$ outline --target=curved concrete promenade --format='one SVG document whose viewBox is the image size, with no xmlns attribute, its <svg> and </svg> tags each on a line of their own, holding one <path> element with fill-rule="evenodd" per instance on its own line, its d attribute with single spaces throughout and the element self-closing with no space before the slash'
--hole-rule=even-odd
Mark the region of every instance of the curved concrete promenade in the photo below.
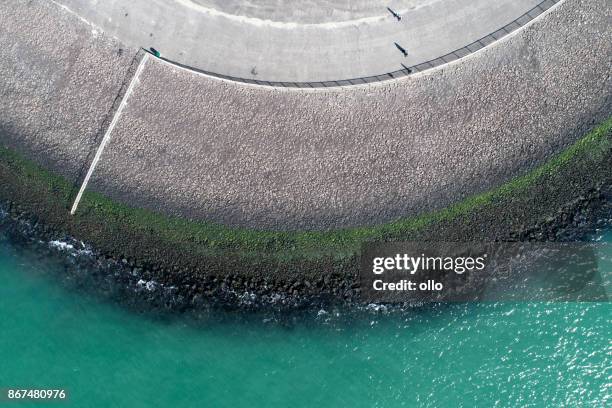
<svg viewBox="0 0 612 408">
<path fill-rule="evenodd" d="M 148 48 L 152 45 L 170 60 L 211 73 L 280 86 L 307 86 L 330 82 L 328 86 L 351 79 L 356 83 L 390 78 L 389 73 L 396 77 L 404 75 L 407 67 L 416 72 L 463 56 L 486 45 L 521 26 L 559 0 L 406 0 L 382 1 L 310 0 L 305 2 L 293 0 L 274 1 L 266 0 L 254 4 L 240 0 L 219 1 L 207 0 L 115 0 L 100 2 L 96 0 L 54 0 L 129 46 Z M 388 5 L 402 17 L 399 22 L 387 9 Z M 406 56 L 396 47 L 396 43 L 407 52 Z"/>
<path fill-rule="evenodd" d="M 610 115 L 610 9 L 605 0 L 565 0 L 522 30 L 465 59 L 403 79 L 364 86 L 320 90 L 280 89 L 245 85 L 191 72 L 149 57 L 90 182 L 90 188 L 122 202 L 188 218 L 218 221 L 227 225 L 271 229 L 321 229 L 380 223 L 445 207 L 475 193 L 486 191 L 541 164 Z M 45 1 L 0 5 L 0 113 L 1 144 L 18 151 L 79 184 L 115 108 L 138 61 L 136 49 L 128 48 L 61 8 Z"/>
</svg>

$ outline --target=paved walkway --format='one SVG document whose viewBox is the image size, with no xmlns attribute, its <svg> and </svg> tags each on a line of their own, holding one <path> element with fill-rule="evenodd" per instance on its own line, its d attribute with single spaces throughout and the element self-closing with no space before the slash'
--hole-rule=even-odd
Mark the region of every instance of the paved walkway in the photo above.
<svg viewBox="0 0 612 408">
<path fill-rule="evenodd" d="M 307 1 L 287 0 L 282 1 L 264 0 L 255 4 L 236 0 L 104 0 L 55 0 L 131 47 L 155 47 L 167 58 L 202 70 L 240 78 L 282 82 L 297 82 L 339 80 L 371 76 L 396 71 L 438 58 L 497 31 L 539 4 L 542 0 L 407 0 L 384 1 L 312 0 Z M 388 10 L 387 6 L 402 16 L 398 22 Z M 396 43 L 408 53 L 405 57 Z"/>
</svg>

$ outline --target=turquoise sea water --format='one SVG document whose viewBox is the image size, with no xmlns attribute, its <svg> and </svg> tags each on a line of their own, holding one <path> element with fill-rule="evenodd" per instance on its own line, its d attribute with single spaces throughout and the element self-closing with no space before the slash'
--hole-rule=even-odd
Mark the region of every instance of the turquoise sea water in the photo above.
<svg viewBox="0 0 612 408">
<path fill-rule="evenodd" d="M 260 316 L 206 320 L 195 323 L 188 318 L 159 319 L 128 311 L 96 297 L 58 284 L 52 266 L 5 241 L 0 241 L 0 387 L 41 388 L 63 388 L 69 392 L 69 401 L 54 403 L 0 402 L 0 406 L 149 407 L 569 407 L 577 406 L 604 407 L 611 403 L 609 386 L 612 374 L 612 306 L 608 303 L 557 303 L 553 302 L 464 304 L 434 307 L 398 314 L 363 313 L 356 316 L 335 316 L 333 311 L 318 317 L 316 311 L 288 326 L 266 321 Z M 600 262 L 612 268 L 612 253 L 602 253 Z M 605 231 L 598 238 L 612 243 L 612 231 Z"/>
</svg>

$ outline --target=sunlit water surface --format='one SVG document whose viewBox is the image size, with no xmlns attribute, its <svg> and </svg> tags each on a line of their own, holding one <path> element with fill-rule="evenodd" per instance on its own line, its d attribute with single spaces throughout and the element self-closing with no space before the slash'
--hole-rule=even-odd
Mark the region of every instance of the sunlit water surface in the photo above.
<svg viewBox="0 0 612 408">
<path fill-rule="evenodd" d="M 185 317 L 159 319 L 129 311 L 97 297 L 59 285 L 45 260 L 36 260 L 4 239 L 0 241 L 0 387 L 23 387 L 62 388 L 68 391 L 70 400 L 57 406 L 94 407 L 402 407 L 499 407 L 607 406 L 612 358 L 610 317 L 612 309 L 609 303 L 564 303 L 558 302 L 459 304 L 388 315 L 378 313 L 362 314 L 355 317 L 335 316 L 333 311 L 318 317 L 317 310 L 290 325 L 268 322 L 259 315 L 196 322 Z M 600 263 L 611 269 L 611 252 L 600 253 Z M 596 239 L 612 242 L 612 230 L 599 232 Z M 28 406 L 15 401 L 6 406 Z"/>
</svg>

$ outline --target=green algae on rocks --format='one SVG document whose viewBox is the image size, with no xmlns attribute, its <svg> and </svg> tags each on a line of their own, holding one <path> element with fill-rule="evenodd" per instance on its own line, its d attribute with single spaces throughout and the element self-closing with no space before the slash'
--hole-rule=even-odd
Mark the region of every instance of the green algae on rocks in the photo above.
<svg viewBox="0 0 612 408">
<path fill-rule="evenodd" d="M 490 191 L 470 197 L 443 210 L 401 219 L 380 225 L 325 231 L 265 231 L 241 228 L 231 228 L 207 221 L 191 221 L 121 204 L 92 191 L 86 191 L 76 216 L 69 215 L 69 209 L 78 187 L 67 180 L 44 169 L 16 153 L 0 147 L 0 199 L 11 202 L 17 211 L 32 215 L 52 228 L 91 243 L 103 253 L 119 258 L 127 258 L 136 264 L 153 265 L 169 271 L 189 271 L 190 275 L 218 275 L 239 274 L 259 276 L 263 274 L 281 279 L 328 274 L 353 275 L 357 272 L 360 249 L 364 242 L 403 240 L 442 240 L 457 241 L 502 239 L 512 233 L 554 214 L 559 208 L 600 184 L 610 182 L 612 157 L 612 118 L 609 118 L 571 146 L 541 166 Z"/>
</svg>

